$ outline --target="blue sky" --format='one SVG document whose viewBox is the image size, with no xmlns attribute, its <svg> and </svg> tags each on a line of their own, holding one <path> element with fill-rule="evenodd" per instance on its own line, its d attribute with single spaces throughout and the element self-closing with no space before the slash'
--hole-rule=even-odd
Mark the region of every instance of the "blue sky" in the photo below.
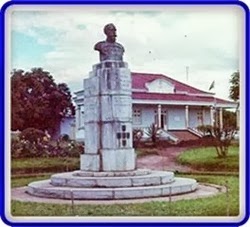
<svg viewBox="0 0 250 227">
<path fill-rule="evenodd" d="M 124 60 L 129 63 L 130 71 L 139 72 L 161 73 L 195 86 L 206 91 L 214 79 L 216 83 L 214 92 L 220 97 L 227 98 L 228 94 L 230 75 L 239 68 L 241 41 L 242 11 L 234 7 L 200 7 L 199 9 L 190 7 L 153 7 L 149 8 L 141 7 L 129 7 L 125 9 L 120 7 L 93 7 L 89 6 L 45 8 L 37 7 L 22 9 L 16 6 L 10 15 L 11 57 L 11 68 L 28 70 L 34 67 L 42 67 L 53 75 L 57 82 L 67 82 L 72 92 L 82 89 L 83 79 L 87 77 L 92 65 L 99 62 L 98 53 L 93 50 L 94 43 L 105 39 L 103 32 L 103 26 L 111 22 L 116 25 L 118 35 L 117 39 L 125 48 Z M 186 69 L 187 65 L 190 69 L 187 82 Z"/>
<path fill-rule="evenodd" d="M 43 61 L 43 56 L 48 52 L 53 50 L 53 45 L 43 45 L 38 43 L 36 38 L 17 31 L 12 31 L 11 38 L 12 36 L 11 43 L 11 47 L 12 53 L 11 53 L 13 61 L 12 62 L 12 68 L 13 68 L 17 66 L 21 66 L 30 68 L 30 66 L 39 66 L 40 63 L 42 67 Z"/>
</svg>

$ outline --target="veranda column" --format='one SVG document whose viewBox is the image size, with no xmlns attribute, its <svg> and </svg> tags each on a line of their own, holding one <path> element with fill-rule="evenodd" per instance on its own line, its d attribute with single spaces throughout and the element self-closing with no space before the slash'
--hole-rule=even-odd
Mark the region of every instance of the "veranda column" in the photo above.
<svg viewBox="0 0 250 227">
<path fill-rule="evenodd" d="M 189 107 L 187 104 L 185 107 L 185 123 L 187 129 L 189 126 Z"/>
<path fill-rule="evenodd" d="M 81 107 L 79 104 L 77 107 L 77 111 L 78 113 L 77 114 L 78 118 L 77 127 L 80 128 L 81 126 Z"/>
<path fill-rule="evenodd" d="M 211 126 L 214 126 L 214 115 L 213 106 L 211 106 L 210 109 L 210 122 Z"/>
<path fill-rule="evenodd" d="M 203 107 L 202 110 L 202 125 L 204 125 L 205 121 L 205 107 Z"/>
<path fill-rule="evenodd" d="M 159 103 L 158 108 L 158 113 L 157 111 L 158 115 L 158 128 L 162 127 L 161 126 L 161 106 Z"/>
<path fill-rule="evenodd" d="M 219 110 L 219 126 L 222 131 L 223 128 L 223 110 L 221 107 Z"/>
<path fill-rule="evenodd" d="M 236 111 L 236 126 L 239 130 L 240 122 L 240 113 L 238 108 Z"/>
</svg>

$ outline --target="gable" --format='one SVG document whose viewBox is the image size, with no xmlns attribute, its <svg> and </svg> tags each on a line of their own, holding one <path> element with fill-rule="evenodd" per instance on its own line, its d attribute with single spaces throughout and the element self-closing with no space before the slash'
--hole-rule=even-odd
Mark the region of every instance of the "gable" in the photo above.
<svg viewBox="0 0 250 227">
<path fill-rule="evenodd" d="M 146 83 L 145 85 L 148 91 L 148 92 L 153 93 L 174 93 L 175 91 L 175 86 L 171 83 L 165 80 L 161 79 L 156 79 L 151 82 Z"/>
<path fill-rule="evenodd" d="M 144 73 L 140 73 L 132 72 L 132 89 L 139 91 L 146 91 L 148 90 L 146 85 L 147 85 L 155 81 L 156 80 L 162 80 L 171 84 L 174 86 L 176 94 L 177 93 L 185 93 L 201 95 L 214 95 L 214 93 L 203 91 L 194 87 L 184 83 L 176 80 L 167 76 L 160 74 Z"/>
</svg>

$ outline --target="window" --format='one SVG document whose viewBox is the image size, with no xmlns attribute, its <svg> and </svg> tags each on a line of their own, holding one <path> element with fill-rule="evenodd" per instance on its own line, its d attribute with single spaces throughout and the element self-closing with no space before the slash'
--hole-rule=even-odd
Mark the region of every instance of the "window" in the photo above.
<svg viewBox="0 0 250 227">
<path fill-rule="evenodd" d="M 141 123 L 141 110 L 139 109 L 134 109 L 133 112 L 133 124 L 135 124 L 140 125 Z"/>
<path fill-rule="evenodd" d="M 202 111 L 198 111 L 197 114 L 197 120 L 199 125 L 202 125 L 203 123 L 203 115 Z"/>
<path fill-rule="evenodd" d="M 77 125 L 78 129 L 80 129 L 84 128 L 84 110 L 83 106 L 79 105 L 78 104 L 77 112 L 77 116 L 78 114 L 77 119 Z"/>
<path fill-rule="evenodd" d="M 167 127 L 167 110 L 162 110 L 161 114 L 160 115 L 160 125 L 158 125 L 159 123 L 158 116 L 158 112 L 157 110 L 153 111 L 155 112 L 155 123 L 159 128 L 166 129 Z"/>
</svg>

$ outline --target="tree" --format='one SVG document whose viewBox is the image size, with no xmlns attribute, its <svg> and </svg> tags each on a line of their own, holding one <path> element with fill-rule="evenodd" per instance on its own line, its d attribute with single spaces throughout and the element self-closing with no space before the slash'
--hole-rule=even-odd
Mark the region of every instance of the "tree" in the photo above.
<svg viewBox="0 0 250 227">
<path fill-rule="evenodd" d="M 225 128 L 229 128 L 231 127 L 236 128 L 236 113 L 231 111 L 225 110 L 223 110 L 223 124 Z"/>
<path fill-rule="evenodd" d="M 210 135 L 211 139 L 212 138 L 211 142 L 211 146 L 214 146 L 216 150 L 218 158 L 226 158 L 228 154 L 228 150 L 234 137 L 236 132 L 236 128 L 231 126 L 224 126 L 222 130 L 218 127 L 214 127 L 210 125 L 204 125 L 202 126 L 198 126 L 197 129 L 201 131 L 205 135 Z"/>
<path fill-rule="evenodd" d="M 231 86 L 230 84 L 230 89 L 229 93 L 230 91 L 229 97 L 235 101 L 238 101 L 239 99 L 239 80 L 240 74 L 239 76 L 239 71 L 236 71 L 238 72 L 234 72 L 231 76 L 230 81 Z"/>
<path fill-rule="evenodd" d="M 11 77 L 11 129 L 21 131 L 27 128 L 34 128 L 42 130 L 47 130 L 53 134 L 56 128 L 60 123 L 62 118 L 66 116 L 71 116 L 75 115 L 75 110 L 71 100 L 71 95 L 68 86 L 64 83 L 56 84 L 52 76 L 49 72 L 45 71 L 41 68 L 32 68 L 30 72 L 25 72 L 22 70 L 13 70 Z"/>
<path fill-rule="evenodd" d="M 222 129 L 215 127 L 214 129 L 214 133 L 215 141 L 214 145 L 216 149 L 218 157 L 220 158 L 224 158 L 227 157 L 228 153 L 229 146 L 231 145 L 231 141 L 232 141 L 236 132 L 235 128 L 231 127 L 225 127 Z"/>
</svg>

